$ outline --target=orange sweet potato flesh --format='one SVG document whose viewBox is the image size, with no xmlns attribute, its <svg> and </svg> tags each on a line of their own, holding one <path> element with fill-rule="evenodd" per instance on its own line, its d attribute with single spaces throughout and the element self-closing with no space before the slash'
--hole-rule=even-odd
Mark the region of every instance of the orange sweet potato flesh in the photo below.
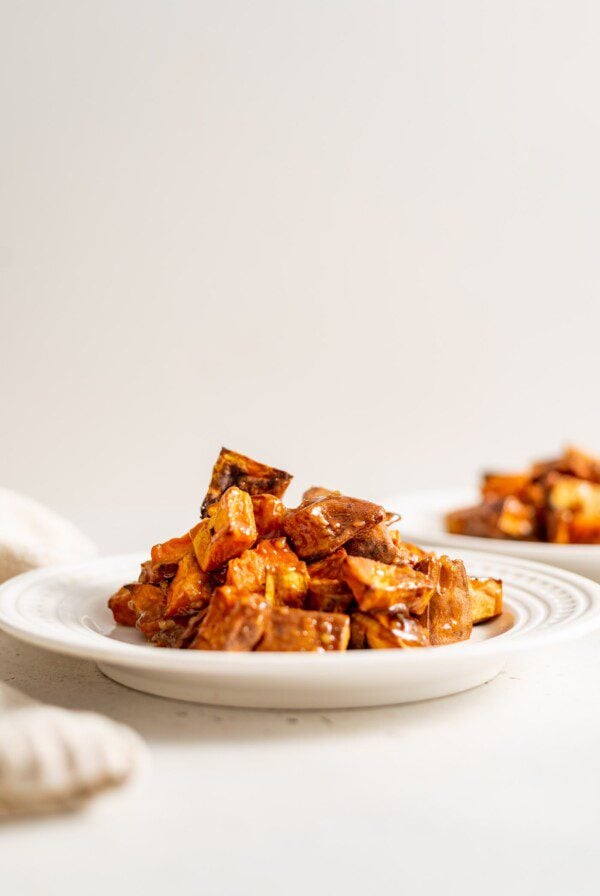
<svg viewBox="0 0 600 896">
<path fill-rule="evenodd" d="M 425 647 L 429 645 L 428 633 L 418 621 L 404 613 L 392 613 L 384 612 L 368 613 L 357 612 L 351 616 L 351 637 L 350 646 L 354 649 L 363 649 L 368 648 L 377 649 Z"/>
<path fill-rule="evenodd" d="M 346 650 L 350 634 L 350 621 L 348 615 L 332 613 L 325 613 L 285 607 L 279 607 L 272 610 L 266 623 L 264 636 L 257 649 L 261 651 L 289 651 L 316 652 Z"/>
<path fill-rule="evenodd" d="M 136 623 L 137 613 L 130 605 L 131 597 L 131 586 L 126 585 L 119 589 L 108 601 L 108 605 L 113 614 L 115 622 L 125 626 L 134 627 Z"/>
<path fill-rule="evenodd" d="M 286 539 L 282 538 L 261 540 L 255 549 L 246 551 L 237 559 L 230 562 L 228 567 L 226 583 L 241 589 L 264 593 L 266 588 L 267 575 L 272 577 L 274 605 L 302 606 L 308 588 L 309 576 L 306 564 L 296 556 L 287 544 Z"/>
<path fill-rule="evenodd" d="M 201 570 L 196 559 L 193 549 L 189 549 L 179 562 L 177 573 L 170 583 L 167 591 L 166 610 L 165 617 L 170 617 L 197 612 L 207 606 L 212 596 L 212 586 L 209 575 Z"/>
<path fill-rule="evenodd" d="M 299 557 L 317 559 L 335 551 L 364 530 L 383 521 L 386 515 L 384 508 L 371 502 L 335 494 L 331 494 L 310 504 L 304 505 L 288 513 L 284 521 L 283 529 Z"/>
<path fill-rule="evenodd" d="M 215 570 L 234 558 L 239 556 L 247 549 L 253 545 L 257 538 L 257 532 L 250 494 L 235 487 L 231 487 L 221 496 L 216 509 L 198 528 L 193 538 L 193 547 L 200 568 L 205 572 Z"/>
<path fill-rule="evenodd" d="M 200 626 L 196 637 L 190 649 L 244 652 L 253 650 L 263 635 L 271 609 L 263 595 L 240 591 L 230 586 L 224 586 L 216 590 L 206 614 Z"/>
<path fill-rule="evenodd" d="M 320 560 L 308 564 L 308 570 L 311 578 L 322 579 L 333 579 L 342 580 L 344 564 L 347 554 L 345 548 L 341 548 Z"/>
<path fill-rule="evenodd" d="M 306 608 L 329 613 L 347 613 L 353 601 L 353 596 L 351 591 L 345 583 L 336 579 L 320 579 L 311 577 L 308 587 L 308 594 L 306 600 Z"/>
<path fill-rule="evenodd" d="M 274 537 L 282 534 L 282 524 L 286 513 L 286 509 L 282 501 L 274 495 L 265 494 L 251 496 L 252 503 L 256 525 L 259 537 Z"/>
<path fill-rule="evenodd" d="M 472 625 L 471 601 L 469 591 L 469 584 L 464 565 L 461 561 L 442 556 L 439 560 L 440 564 L 440 575 L 438 587 L 428 604 L 426 614 L 426 619 L 431 645 L 449 644 L 468 639 L 471 635 Z"/>
<path fill-rule="evenodd" d="M 189 551 L 192 541 L 189 532 L 182 536 L 173 538 L 166 542 L 160 544 L 154 545 L 151 551 L 151 559 L 153 564 L 168 564 L 177 563 L 185 553 Z"/>
<path fill-rule="evenodd" d="M 469 577 L 468 582 L 472 620 L 474 625 L 497 617 L 503 613 L 503 596 L 502 581 L 495 579 L 480 579 Z"/>
<path fill-rule="evenodd" d="M 213 468 L 210 484 L 201 508 L 201 515 L 206 516 L 209 506 L 219 500 L 222 495 L 232 486 L 236 486 L 251 495 L 270 494 L 282 498 L 292 478 L 290 474 L 254 460 L 248 457 L 223 447 Z"/>
<path fill-rule="evenodd" d="M 348 556 L 345 562 L 344 577 L 352 592 L 361 611 L 388 610 L 397 606 L 405 607 L 415 614 L 423 613 L 434 591 L 433 584 L 427 575 L 409 566 L 400 566 L 380 563 L 366 558 Z"/>
</svg>

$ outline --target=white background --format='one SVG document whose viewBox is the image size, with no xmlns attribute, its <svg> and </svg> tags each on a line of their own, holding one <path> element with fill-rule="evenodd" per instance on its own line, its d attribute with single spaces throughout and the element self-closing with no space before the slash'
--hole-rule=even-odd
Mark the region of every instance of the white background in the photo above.
<svg viewBox="0 0 600 896">
<path fill-rule="evenodd" d="M 4 0 L 0 25 L 0 207 L 2 484 L 47 502 L 79 523 L 106 550 L 137 549 L 184 528 L 195 519 L 212 461 L 222 443 L 295 472 L 302 486 L 318 481 L 364 496 L 473 481 L 480 468 L 516 464 L 554 451 L 567 440 L 600 450 L 598 411 L 600 136 L 598 104 L 600 7 L 594 2 L 310 2 L 53 2 Z"/>
</svg>

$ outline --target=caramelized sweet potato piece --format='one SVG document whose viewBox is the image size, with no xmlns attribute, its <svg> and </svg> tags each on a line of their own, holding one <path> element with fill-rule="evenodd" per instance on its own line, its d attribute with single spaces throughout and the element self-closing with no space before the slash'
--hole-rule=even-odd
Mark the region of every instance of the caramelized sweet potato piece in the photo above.
<svg viewBox="0 0 600 896">
<path fill-rule="evenodd" d="M 389 564 L 396 562 L 398 557 L 398 549 L 395 544 L 390 531 L 385 523 L 380 523 L 364 531 L 346 543 L 345 548 L 348 554 L 366 558 Z"/>
<path fill-rule="evenodd" d="M 538 533 L 536 512 L 534 507 L 525 504 L 513 495 L 506 498 L 451 512 L 446 517 L 446 524 L 448 531 L 454 534 L 505 539 L 512 538 L 523 540 L 530 540 L 536 538 Z"/>
<path fill-rule="evenodd" d="M 200 525 L 193 538 L 193 547 L 200 568 L 205 572 L 217 569 L 228 561 L 239 556 L 256 541 L 257 533 L 250 494 L 235 487 L 231 487 L 220 498 L 216 511 Z"/>
<path fill-rule="evenodd" d="M 342 580 L 344 564 L 347 554 L 345 548 L 341 548 L 322 559 L 309 564 L 308 569 L 311 578 L 322 579 L 335 579 Z"/>
<path fill-rule="evenodd" d="M 157 647 L 164 648 L 184 649 L 189 647 L 195 638 L 201 621 L 207 610 L 203 610 L 198 614 L 190 616 L 184 616 L 158 620 L 156 624 L 156 630 L 151 634 L 147 636 L 152 644 Z"/>
<path fill-rule="evenodd" d="M 201 571 L 196 559 L 193 549 L 189 548 L 179 562 L 178 571 L 167 589 L 166 617 L 186 615 L 196 613 L 208 604 L 212 595 L 212 587 L 209 575 Z"/>
<path fill-rule="evenodd" d="M 431 598 L 427 607 L 427 626 L 431 645 L 449 644 L 469 638 L 472 630 L 471 601 L 469 593 L 469 586 L 464 564 L 458 560 L 452 560 L 443 555 L 440 560 L 441 567 L 438 588 Z"/>
<path fill-rule="evenodd" d="M 392 540 L 398 551 L 397 559 L 394 561 L 401 565 L 406 565 L 415 566 L 421 561 L 426 559 L 432 555 L 430 553 L 411 543 L 402 541 L 400 534 L 398 530 L 391 530 L 391 536 Z"/>
<path fill-rule="evenodd" d="M 349 617 L 343 614 L 327 613 L 282 607 L 272 609 L 266 624 L 264 636 L 258 647 L 258 651 L 305 651 L 320 652 L 347 649 L 350 631 Z"/>
<path fill-rule="evenodd" d="M 428 646 L 429 640 L 426 630 L 414 619 L 404 613 L 393 613 L 379 612 L 372 614 L 357 612 L 351 616 L 351 648 L 356 649 L 366 649 L 407 648 Z"/>
<path fill-rule="evenodd" d="M 256 548 L 246 551 L 238 558 L 230 562 L 227 571 L 226 583 L 239 589 L 251 590 L 258 593 L 266 593 L 269 581 L 269 598 L 276 605 L 302 606 L 308 588 L 309 576 L 306 564 L 297 557 L 289 547 L 285 538 L 260 541 Z"/>
<path fill-rule="evenodd" d="M 252 651 L 263 635 L 271 609 L 263 595 L 240 591 L 233 587 L 223 586 L 216 591 L 194 641 L 190 644 L 191 649 L 231 651 Z"/>
<path fill-rule="evenodd" d="M 182 536 L 173 538 L 166 542 L 159 544 L 153 546 L 151 550 L 151 560 L 154 565 L 165 564 L 173 564 L 178 562 L 191 547 L 192 540 L 189 532 Z"/>
<path fill-rule="evenodd" d="M 284 521 L 283 528 L 299 557 L 304 558 L 310 557 L 317 559 L 333 552 L 364 530 L 384 520 L 386 514 L 382 507 L 373 503 L 339 495 L 330 495 L 307 505 L 302 505 L 295 510 L 289 512 Z"/>
<path fill-rule="evenodd" d="M 495 579 L 480 579 L 469 576 L 468 581 L 469 594 L 471 603 L 471 613 L 473 625 L 485 621 L 490 620 L 502 614 L 503 606 L 502 581 Z"/>
<path fill-rule="evenodd" d="M 423 613 L 433 593 L 434 587 L 428 576 L 409 566 L 401 566 L 385 564 L 365 558 L 349 556 L 345 561 L 344 572 L 345 580 L 351 589 L 361 611 L 387 610 L 397 606 L 406 607 L 416 614 Z"/>
<path fill-rule="evenodd" d="M 130 606 L 131 596 L 131 585 L 125 585 L 116 592 L 108 601 L 108 605 L 113 614 L 114 619 L 117 624 L 131 627 L 135 626 L 137 614 L 135 610 Z"/>
<path fill-rule="evenodd" d="M 493 501 L 512 496 L 522 499 L 527 490 L 530 482 L 530 478 L 528 474 L 508 474 L 486 473 L 483 477 L 481 489 L 484 501 Z"/>
<path fill-rule="evenodd" d="M 143 583 L 137 583 L 130 586 L 131 599 L 130 604 L 136 615 L 136 628 L 149 639 L 160 630 L 160 623 L 165 619 L 166 597 L 164 587 Z"/>
<path fill-rule="evenodd" d="M 292 607 L 301 607 L 308 588 L 309 576 L 306 565 L 289 547 L 284 537 L 272 540 L 264 540 L 259 543 L 256 549 L 257 553 L 264 558 L 266 574 L 273 576 L 274 600 L 276 606 L 286 605 Z"/>
<path fill-rule="evenodd" d="M 323 579 L 311 578 L 309 583 L 306 604 L 307 609 L 330 613 L 347 613 L 350 606 L 353 601 L 353 596 L 351 591 L 345 583 L 336 579 Z"/>
<path fill-rule="evenodd" d="M 217 501 L 231 486 L 235 486 L 251 495 L 270 494 L 282 498 L 292 478 L 287 472 L 274 468 L 232 451 L 223 447 L 212 471 L 211 481 L 201 509 L 201 515 L 206 516 L 209 506 Z"/>
<path fill-rule="evenodd" d="M 170 581 L 176 575 L 178 567 L 178 562 L 153 564 L 152 559 L 141 563 L 141 569 L 138 581 L 143 584 L 158 584 Z"/>
<path fill-rule="evenodd" d="M 259 537 L 264 537 L 268 536 L 275 537 L 282 534 L 282 524 L 286 513 L 286 509 L 282 501 L 274 495 L 266 494 L 259 494 L 251 497 L 255 520 L 256 525 Z"/>
</svg>

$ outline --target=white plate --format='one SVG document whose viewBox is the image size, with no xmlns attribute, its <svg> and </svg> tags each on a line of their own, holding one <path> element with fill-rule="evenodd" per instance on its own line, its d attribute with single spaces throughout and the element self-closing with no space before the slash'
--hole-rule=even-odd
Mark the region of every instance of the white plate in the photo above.
<svg viewBox="0 0 600 896">
<path fill-rule="evenodd" d="M 491 555 L 461 552 L 470 574 L 499 577 L 505 581 L 505 612 L 498 620 L 476 627 L 470 642 L 441 647 L 407 650 L 350 651 L 343 653 L 228 653 L 159 649 L 146 644 L 136 630 L 116 626 L 106 605 L 107 597 L 126 581 L 135 580 L 142 557 L 122 556 L 89 562 L 83 565 L 37 570 L 12 579 L 0 587 L 0 627 L 17 638 L 51 650 L 96 661 L 104 674 L 129 687 L 171 698 L 232 706 L 282 708 L 329 708 L 393 704 L 442 696 L 479 685 L 499 674 L 511 652 L 575 636 L 600 626 L 600 585 L 573 574 L 532 563 Z"/>
<path fill-rule="evenodd" d="M 402 518 L 399 526 L 403 539 L 419 544 L 423 542 L 434 543 L 450 548 L 457 557 L 466 550 L 473 550 L 499 553 L 557 566 L 600 581 L 600 545 L 569 545 L 484 538 L 451 534 L 445 531 L 444 518 L 448 511 L 479 504 L 480 498 L 478 491 L 461 489 L 449 491 L 443 490 L 395 495 L 380 501 L 386 508 L 398 512 Z"/>
</svg>

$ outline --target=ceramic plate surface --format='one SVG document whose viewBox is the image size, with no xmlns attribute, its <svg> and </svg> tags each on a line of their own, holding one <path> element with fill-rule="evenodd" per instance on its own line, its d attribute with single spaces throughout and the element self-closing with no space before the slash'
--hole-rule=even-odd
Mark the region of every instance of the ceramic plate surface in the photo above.
<svg viewBox="0 0 600 896">
<path fill-rule="evenodd" d="M 477 490 L 430 491 L 387 497 L 381 503 L 387 508 L 398 512 L 402 517 L 399 527 L 404 539 L 418 544 L 425 542 L 445 546 L 446 553 L 449 549 L 458 557 L 466 550 L 474 550 L 506 554 L 513 557 L 527 559 L 560 567 L 600 581 L 600 545 L 561 545 L 538 542 L 493 539 L 451 534 L 445 531 L 444 516 L 448 511 L 473 505 L 481 501 Z"/>
<path fill-rule="evenodd" d="M 37 570 L 11 579 L 0 588 L 0 627 L 15 637 L 47 649 L 96 661 L 104 674 L 129 687 L 167 697 L 228 706 L 283 708 L 330 708 L 393 704 L 437 697 L 467 689 L 488 681 L 501 671 L 510 653 L 582 634 L 600 626 L 600 585 L 571 573 L 516 559 L 462 550 L 461 554 L 471 575 L 502 578 L 505 584 L 505 611 L 499 619 L 476 627 L 470 642 L 426 649 L 354 651 L 339 653 L 230 653 L 159 649 L 145 643 L 136 630 L 116 626 L 105 601 L 123 582 L 136 580 L 142 556 L 122 556 L 93 561 L 81 565 Z"/>
</svg>

